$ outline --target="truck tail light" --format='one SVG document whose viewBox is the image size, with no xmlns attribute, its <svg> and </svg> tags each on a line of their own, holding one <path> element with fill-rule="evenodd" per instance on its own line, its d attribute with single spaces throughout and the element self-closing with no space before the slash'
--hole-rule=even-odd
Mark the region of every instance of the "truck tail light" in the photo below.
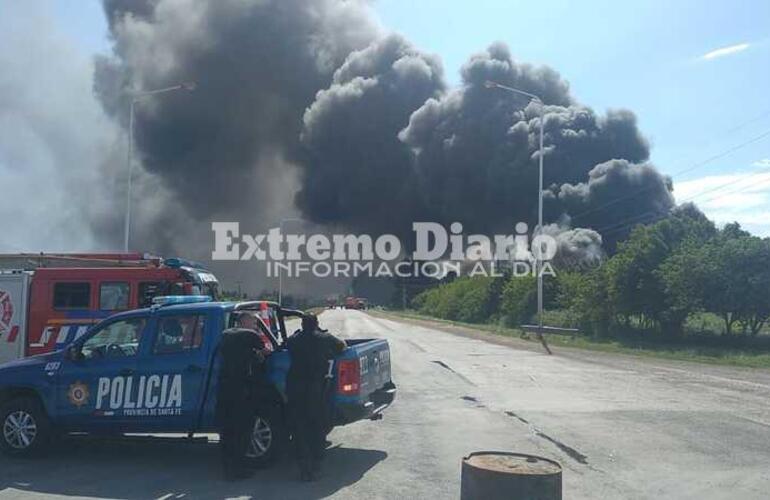
<svg viewBox="0 0 770 500">
<path fill-rule="evenodd" d="M 337 389 L 339 394 L 346 395 L 354 395 L 358 394 L 360 387 L 360 381 L 361 377 L 360 372 L 360 367 L 358 359 L 354 359 L 350 360 L 341 360 L 337 362 Z"/>
</svg>

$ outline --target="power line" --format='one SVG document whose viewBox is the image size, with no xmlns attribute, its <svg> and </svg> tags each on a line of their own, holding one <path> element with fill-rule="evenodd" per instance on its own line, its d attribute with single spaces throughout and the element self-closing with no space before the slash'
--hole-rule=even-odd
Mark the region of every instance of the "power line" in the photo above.
<svg viewBox="0 0 770 500">
<path fill-rule="evenodd" d="M 678 172 L 671 176 L 673 178 L 692 171 L 718 159 L 720 159 L 740 149 L 756 142 L 770 135 L 770 128 L 762 133 L 750 139 L 721 152 Z M 623 201 L 633 198 L 657 188 L 659 186 L 651 186 L 640 190 L 633 194 L 621 197 L 599 206 L 590 209 L 575 215 L 571 216 L 572 221 L 585 215 L 599 211 Z"/>
<path fill-rule="evenodd" d="M 758 115 L 739 124 L 726 131 L 725 134 L 731 134 L 749 124 L 760 120 L 770 115 L 770 109 L 767 109 Z"/>
<path fill-rule="evenodd" d="M 618 233 L 622 232 L 628 229 L 633 229 L 635 226 L 644 224 L 645 225 L 650 225 L 665 219 L 670 215 L 668 214 L 659 214 L 652 219 L 648 221 L 640 221 L 625 225 L 609 231 L 603 233 L 603 236 L 607 236 Z M 647 215 L 655 215 L 648 211 Z"/>
<path fill-rule="evenodd" d="M 644 223 L 643 219 L 649 216 L 664 213 L 659 210 L 650 210 L 626 219 L 624 219 L 598 229 L 594 229 L 597 233 L 605 234 L 609 233 L 615 230 L 629 225 L 638 224 Z M 622 227 L 615 227 L 620 226 Z"/>
<path fill-rule="evenodd" d="M 760 134 L 716 154 L 675 173 L 670 177 L 674 178 L 697 169 L 709 163 L 727 156 L 740 149 L 756 142 L 770 135 L 770 128 Z M 612 224 L 594 230 L 603 234 L 611 234 L 622 230 L 630 226 L 643 223 L 645 218 L 651 215 L 660 215 L 654 220 L 646 223 L 652 223 L 667 217 L 668 213 L 663 214 L 658 210 L 652 210 Z M 620 197 L 597 207 L 592 208 L 571 217 L 573 221 L 587 214 L 599 211 L 623 201 L 630 199 L 656 188 L 658 186 L 651 186 L 626 196 Z M 770 114 L 770 108 L 757 115 L 729 129 L 720 135 L 726 135 L 731 134 L 749 124 L 760 120 Z M 721 186 L 697 193 L 681 202 L 686 202 L 710 192 L 720 189 L 748 178 L 746 177 Z M 765 172 L 763 170 L 751 174 L 749 177 Z M 722 194 L 731 194 L 732 192 Z"/>
<path fill-rule="evenodd" d="M 734 180 L 715 187 L 703 190 L 680 201 L 680 203 L 691 201 L 705 194 L 720 190 L 733 185 L 749 180 L 755 176 L 770 173 L 770 167 L 766 167 L 749 174 L 744 177 L 740 177 Z M 721 194 L 716 197 L 711 199 L 716 199 L 722 196 Z M 723 194 L 729 194 L 735 191 L 731 191 Z M 753 186 L 746 186 L 747 188 Z"/>
<path fill-rule="evenodd" d="M 706 203 L 730 194 L 739 193 L 750 189 L 754 189 L 767 183 L 770 179 L 767 179 L 756 184 L 749 185 L 743 186 L 736 190 L 731 190 L 723 193 L 719 193 L 718 195 L 704 200 L 700 200 L 699 203 Z M 719 187 L 720 189 L 724 187 L 729 185 L 734 184 L 739 181 L 747 180 L 754 175 L 758 175 L 762 173 L 769 173 L 766 171 L 764 172 L 759 172 L 750 175 L 737 181 L 730 183 L 724 185 Z M 701 193 L 695 196 L 697 197 L 706 193 Z"/>
<path fill-rule="evenodd" d="M 646 223 L 647 224 L 653 223 L 666 218 L 669 214 L 663 214 L 657 210 L 642 213 L 635 216 L 595 230 L 601 234 L 607 235 L 624 230 L 635 225 Z M 692 200 L 716 189 L 723 189 L 724 187 L 748 180 L 752 177 L 765 173 L 770 173 L 770 167 L 731 182 L 717 187 L 717 188 L 703 191 L 684 199 L 681 203 L 687 202 Z M 701 201 L 702 204 L 728 195 L 742 192 L 749 189 L 754 189 L 758 186 L 762 186 L 770 182 L 770 178 L 757 184 L 742 186 L 738 189 L 731 190 Z M 656 215 L 660 216 L 652 221 L 643 221 L 643 219 L 651 215 Z"/>
</svg>

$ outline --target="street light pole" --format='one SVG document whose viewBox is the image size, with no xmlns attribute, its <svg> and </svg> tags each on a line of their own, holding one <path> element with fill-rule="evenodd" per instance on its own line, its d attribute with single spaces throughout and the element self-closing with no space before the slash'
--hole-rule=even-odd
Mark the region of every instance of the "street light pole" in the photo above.
<svg viewBox="0 0 770 500">
<path fill-rule="evenodd" d="M 544 158 L 543 150 L 544 132 L 544 103 L 537 97 L 540 105 L 539 136 L 539 167 L 538 200 L 538 232 L 542 234 L 543 228 L 543 192 L 544 170 L 543 166 Z M 542 332 L 544 324 L 543 313 L 543 284 L 542 261 L 542 246 L 537 250 L 536 260 L 538 307 L 538 326 L 540 331 L 541 341 L 542 339 Z M 544 344 L 549 353 L 550 349 Z"/>
<path fill-rule="evenodd" d="M 544 156 L 543 152 L 544 144 L 544 115 L 545 111 L 542 99 L 536 95 L 522 90 L 507 86 L 491 81 L 485 81 L 485 87 L 490 88 L 496 88 L 524 96 L 528 98 L 539 105 L 540 114 L 539 121 L 539 163 L 538 186 L 538 232 L 542 234 L 543 226 L 543 184 Z M 535 256 L 535 260 L 537 280 L 537 306 L 538 328 L 538 335 L 547 352 L 551 353 L 542 335 L 544 325 L 543 310 L 543 284 L 542 261 L 542 249 L 538 248 Z"/>
<path fill-rule="evenodd" d="M 130 229 L 131 207 L 132 182 L 133 172 L 132 152 L 133 146 L 133 132 L 134 110 L 136 100 L 132 97 L 130 104 L 129 114 L 128 135 L 127 162 L 127 187 L 126 204 L 124 226 L 124 252 L 128 254 L 129 248 L 129 235 Z"/>
<path fill-rule="evenodd" d="M 279 284 L 278 299 L 278 304 L 281 305 L 282 303 L 282 270 L 279 266 L 278 271 Z M 285 218 L 280 221 L 279 228 L 282 236 L 283 234 L 283 227 L 284 223 L 289 222 L 304 222 L 300 219 L 294 218 Z"/>
<path fill-rule="evenodd" d="M 128 134 L 127 163 L 127 169 L 128 173 L 127 182 L 126 207 L 124 225 L 124 252 L 129 252 L 129 244 L 131 213 L 132 185 L 133 169 L 133 137 L 134 129 L 135 105 L 143 98 L 154 95 L 169 92 L 180 90 L 193 91 L 197 85 L 193 82 L 186 82 L 178 85 L 130 94 Z"/>
</svg>

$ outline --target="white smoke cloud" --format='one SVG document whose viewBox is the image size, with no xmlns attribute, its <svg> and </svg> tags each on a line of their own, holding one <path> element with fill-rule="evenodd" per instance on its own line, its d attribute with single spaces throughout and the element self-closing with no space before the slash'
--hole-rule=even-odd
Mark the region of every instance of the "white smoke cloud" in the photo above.
<svg viewBox="0 0 770 500">
<path fill-rule="evenodd" d="M 51 3 L 36 1 L 14 2 L 13 8 L 5 8 L 0 16 L 0 142 L 0 210 L 4 221 L 0 247 L 1 252 L 92 249 L 102 245 L 100 238 L 91 233 L 90 216 L 99 212 L 107 197 L 102 185 L 115 184 L 120 179 L 109 177 L 101 166 L 120 146 L 118 142 L 121 136 L 105 115 L 92 93 L 92 54 L 84 53 L 59 28 L 53 20 Z"/>
</svg>

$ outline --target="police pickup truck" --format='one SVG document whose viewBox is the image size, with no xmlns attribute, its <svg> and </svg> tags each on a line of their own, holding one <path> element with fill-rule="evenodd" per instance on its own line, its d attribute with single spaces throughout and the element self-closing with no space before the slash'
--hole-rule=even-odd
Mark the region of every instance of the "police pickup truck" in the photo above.
<svg viewBox="0 0 770 500">
<path fill-rule="evenodd" d="M 253 311 L 259 318 L 260 335 L 269 342 L 273 352 L 267 358 L 269 388 L 260 408 L 243 408 L 256 414 L 248 455 L 255 465 L 267 465 L 280 455 L 289 438 L 285 415 L 287 373 L 291 363 L 290 355 L 284 347 L 287 336 L 285 320 L 302 313 L 285 309 L 272 302 L 210 302 L 208 297 L 158 297 L 153 307 L 116 314 L 97 324 L 81 337 L 61 350 L 10 362 L 0 366 L 0 450 L 11 456 L 28 456 L 42 453 L 54 437 L 69 433 L 87 433 L 95 435 L 178 433 L 192 434 L 215 432 L 217 428 L 216 405 L 218 378 L 221 362 L 218 350 L 222 331 L 231 326 L 235 311 Z M 330 389 L 328 402 L 334 426 L 366 419 L 377 420 L 394 399 L 397 390 L 391 380 L 389 346 L 385 339 L 354 339 L 346 341 L 348 347 L 330 363 Z M 163 329 L 170 321 L 180 326 L 170 334 Z"/>
</svg>

